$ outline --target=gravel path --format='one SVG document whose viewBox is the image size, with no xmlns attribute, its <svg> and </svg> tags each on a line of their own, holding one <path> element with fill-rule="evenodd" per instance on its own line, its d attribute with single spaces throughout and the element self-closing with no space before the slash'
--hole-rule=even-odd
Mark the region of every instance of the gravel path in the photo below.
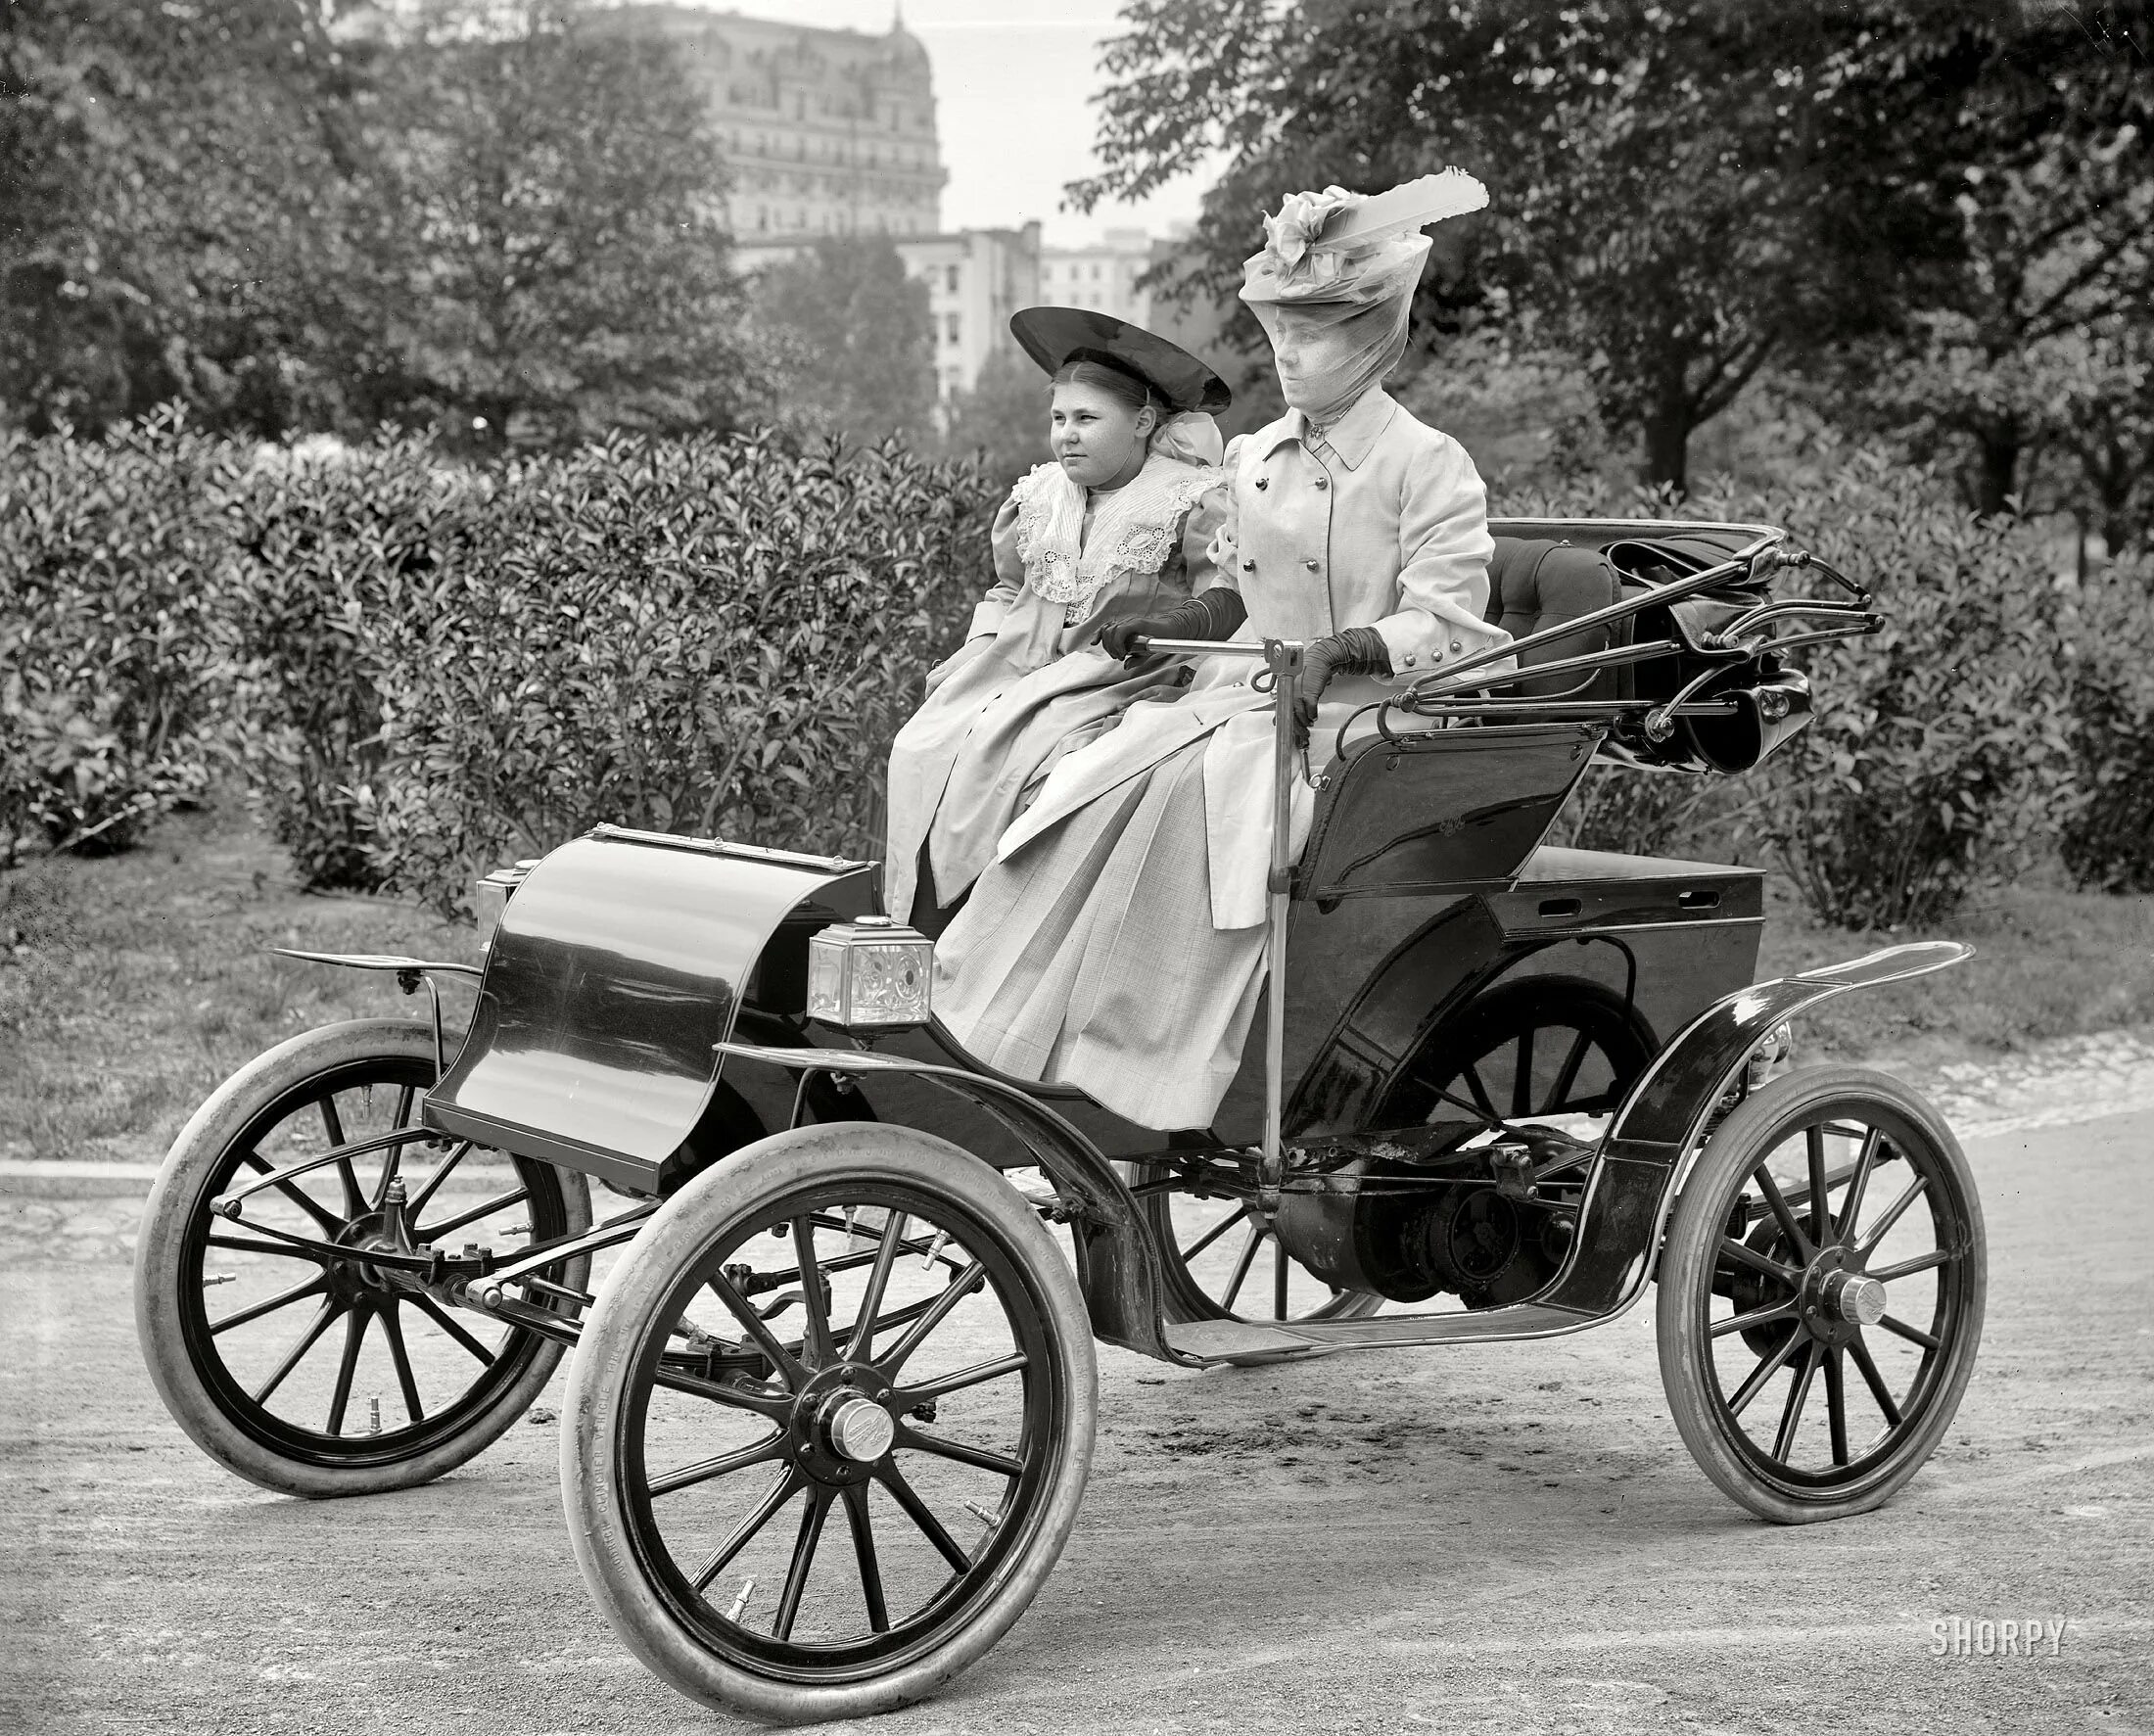
<svg viewBox="0 0 2154 1736">
<path fill-rule="evenodd" d="M 1664 1411 L 1647 1307 L 1598 1332 L 1546 1344 L 1343 1356 L 1290 1369 L 1184 1374 L 1103 1350 L 1099 1463 L 1071 1549 L 1031 1613 L 992 1656 L 937 1701 L 874 1723 L 876 1732 L 1549 1731 L 2154 1731 L 2154 1202 L 2147 1113 L 2057 1128 L 2024 1074 L 1951 1080 L 1962 1124 L 2033 1123 L 1969 1139 L 1991 1233 L 1991 1302 L 1983 1358 L 1957 1425 L 1928 1470 L 1885 1512 L 1830 1525 L 1780 1530 L 1754 1523 L 1718 1496 L 1685 1455 Z M 522 1426 L 464 1473 L 407 1494 L 327 1506 L 276 1498 L 230 1479 L 198 1454 L 163 1414 L 137 1359 L 128 1294 L 134 1198 L 0 1196 L 0 1312 L 11 1341 L 0 1385 L 0 1731 L 670 1732 L 731 1729 L 676 1697 L 625 1655 L 586 1599 L 562 1528 L 551 1427 Z M 1934 1656 L 1933 1620 L 2066 1620 L 2054 1656 Z M 2113 1079 L 2124 1056 L 2088 1048 L 2086 1063 Z M 2154 1051 L 2131 1060 L 2154 1088 Z"/>
</svg>

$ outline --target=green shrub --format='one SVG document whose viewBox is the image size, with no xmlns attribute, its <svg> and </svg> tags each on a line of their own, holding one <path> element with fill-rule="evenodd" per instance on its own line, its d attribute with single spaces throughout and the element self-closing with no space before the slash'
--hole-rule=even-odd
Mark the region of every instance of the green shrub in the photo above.
<svg viewBox="0 0 2154 1736">
<path fill-rule="evenodd" d="M 392 884 L 456 909 L 476 871 L 501 857 L 538 854 L 599 820 L 834 853 L 876 854 L 886 742 L 979 589 L 987 495 L 972 466 L 927 464 L 899 447 L 795 452 L 770 440 L 619 440 L 566 456 L 516 464 L 436 516 L 430 561 L 388 559 L 386 541 L 373 554 L 382 603 L 359 627 L 379 675 L 387 767 L 371 852 Z"/>
<path fill-rule="evenodd" d="M 187 430 L 176 411 L 165 411 L 98 441 L 0 436 L 0 858 L 10 853 L 19 834 L 40 832 L 58 849 L 124 848 L 149 813 L 207 785 L 229 677 L 228 549 L 216 503 L 244 461 L 237 448 Z"/>
<path fill-rule="evenodd" d="M 1600 770 L 1589 778 L 1565 825 L 1578 839 L 1644 853 L 1702 850 L 1716 831 L 1759 842 L 1788 873 L 1816 916 L 1842 927 L 1885 929 L 1946 917 L 1977 884 L 2013 877 L 2047 848 L 2080 803 L 2057 588 L 2040 537 L 2010 522 L 1973 520 L 1941 478 L 1873 453 L 1857 453 L 1829 474 L 1769 495 L 1705 491 L 1675 504 L 1654 493 L 1613 499 L 1604 487 L 1500 502 L 1513 515 L 1678 517 L 1773 524 L 1873 590 L 1886 627 L 1878 635 L 1797 652 L 1816 694 L 1816 722 L 1728 795 L 1684 795 L 1680 786 Z M 1819 584 L 1795 575 L 1780 581 L 1782 595 Z"/>
<path fill-rule="evenodd" d="M 2087 586 L 2075 602 L 2070 691 L 2075 754 L 2084 800 L 2063 827 L 2060 845 L 2065 866 L 2082 887 L 2120 892 L 2154 891 L 2154 567 L 2120 568 Z"/>
</svg>

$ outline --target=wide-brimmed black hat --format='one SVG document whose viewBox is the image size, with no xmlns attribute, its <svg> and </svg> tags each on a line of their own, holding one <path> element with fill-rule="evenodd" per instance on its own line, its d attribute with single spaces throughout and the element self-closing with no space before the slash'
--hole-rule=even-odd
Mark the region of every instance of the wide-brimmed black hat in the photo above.
<svg viewBox="0 0 2154 1736">
<path fill-rule="evenodd" d="M 1052 376 L 1070 360 L 1097 359 L 1144 380 L 1175 411 L 1218 412 L 1232 403 L 1232 393 L 1226 383 L 1202 361 L 1165 339 L 1113 316 L 1089 309 L 1058 306 L 1037 306 L 1016 311 L 1008 325 L 1027 355 Z"/>
</svg>

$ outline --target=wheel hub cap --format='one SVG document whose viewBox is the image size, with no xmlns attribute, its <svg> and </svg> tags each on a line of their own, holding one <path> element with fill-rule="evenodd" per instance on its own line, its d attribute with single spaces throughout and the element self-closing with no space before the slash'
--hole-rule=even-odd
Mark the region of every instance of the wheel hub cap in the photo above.
<svg viewBox="0 0 2154 1736">
<path fill-rule="evenodd" d="M 830 1447 L 839 1456 L 858 1465 L 881 1459 L 895 1442 L 896 1421 L 885 1407 L 869 1399 L 853 1397 L 842 1400 L 828 1415 L 825 1427 Z"/>
<path fill-rule="evenodd" d="M 1830 1274 L 1822 1288 L 1823 1301 L 1841 1320 L 1862 1326 L 1874 1325 L 1883 1317 L 1887 1306 L 1887 1289 L 1879 1280 L 1862 1274 L 1843 1271 Z"/>
</svg>

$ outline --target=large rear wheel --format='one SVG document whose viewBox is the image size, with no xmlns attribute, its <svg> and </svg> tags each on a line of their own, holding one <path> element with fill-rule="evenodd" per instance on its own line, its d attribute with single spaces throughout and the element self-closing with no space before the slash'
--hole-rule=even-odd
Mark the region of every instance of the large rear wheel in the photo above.
<svg viewBox="0 0 2154 1736">
<path fill-rule="evenodd" d="M 683 1694 L 713 1707 L 785 1722 L 869 1715 L 920 1699 L 984 1655 L 1031 1603 L 1070 1533 L 1090 1466 L 1095 1417 L 1095 1367 L 1088 1325 L 1073 1274 L 1025 1199 L 975 1157 L 914 1130 L 850 1123 L 782 1133 L 726 1159 L 667 1201 L 613 1270 L 573 1361 L 560 1462 L 571 1536 L 592 1596 L 627 1645 Z"/>
</svg>

